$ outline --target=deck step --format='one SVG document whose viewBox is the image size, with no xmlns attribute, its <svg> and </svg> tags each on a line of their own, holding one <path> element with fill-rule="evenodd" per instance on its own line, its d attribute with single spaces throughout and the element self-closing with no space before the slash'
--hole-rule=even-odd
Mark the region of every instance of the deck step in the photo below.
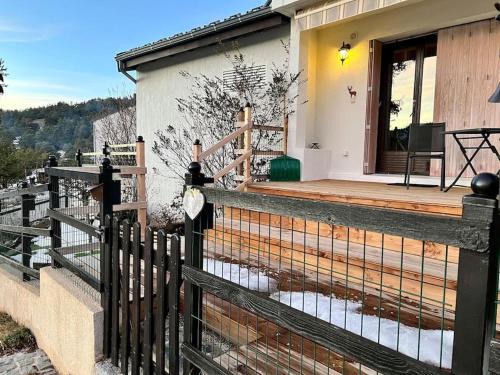
<svg viewBox="0 0 500 375">
<path fill-rule="evenodd" d="M 261 226 L 260 233 L 265 234 L 268 226 L 276 230 L 274 237 L 279 236 L 279 230 L 293 231 L 300 238 L 304 236 L 304 232 L 309 235 L 317 236 L 329 239 L 329 241 L 336 240 L 348 241 L 352 243 L 371 246 L 388 250 L 392 250 L 400 253 L 403 247 L 404 253 L 421 257 L 424 255 L 426 259 L 436 260 L 456 264 L 458 263 L 459 252 L 458 248 L 443 245 L 428 241 L 420 241 L 401 237 L 366 231 L 348 227 L 308 221 L 301 219 L 251 211 L 237 208 L 225 207 L 223 214 L 224 220 L 239 221 L 243 224 L 250 223 L 254 226 Z M 261 228 L 266 225 L 266 231 Z M 238 222 L 237 229 L 240 225 Z"/>
<path fill-rule="evenodd" d="M 383 183 L 331 180 L 321 180 L 317 181 L 297 182 L 263 182 L 250 184 L 246 191 L 256 193 L 317 200 L 395 209 L 455 216 L 462 216 L 462 206 L 461 201 L 463 196 L 470 193 L 470 189 L 462 188 L 457 188 L 445 193 L 441 192 L 438 188 L 411 188 L 407 191 L 406 187 Z"/>
</svg>

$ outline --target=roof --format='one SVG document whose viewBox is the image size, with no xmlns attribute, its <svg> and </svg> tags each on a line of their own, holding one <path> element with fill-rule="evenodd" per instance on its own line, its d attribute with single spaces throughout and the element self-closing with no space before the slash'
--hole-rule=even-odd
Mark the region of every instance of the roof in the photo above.
<svg viewBox="0 0 500 375">
<path fill-rule="evenodd" d="M 269 22 L 261 24 L 261 27 L 249 28 L 242 30 L 242 35 L 261 30 L 277 26 L 283 23 L 284 19 L 289 20 L 280 14 L 273 11 L 270 5 L 272 1 L 268 0 L 264 5 L 255 8 L 243 14 L 239 13 L 222 20 L 216 21 L 204 26 L 198 27 L 188 31 L 176 34 L 172 36 L 123 52 L 117 54 L 115 58 L 121 71 L 128 70 L 132 70 L 140 64 L 189 50 L 201 47 L 206 45 L 215 44 L 215 37 L 229 31 L 237 29 L 242 29 L 246 26 L 254 24 L 258 27 L 257 22 L 272 19 L 281 19 L 281 23 L 277 22 L 275 23 Z M 159 53 L 159 52 L 171 49 L 211 37 L 213 37 L 206 43 L 197 43 L 190 48 L 178 49 L 172 53 Z M 240 36 L 234 33 L 228 33 L 228 38 Z M 217 40 L 223 40 L 226 38 L 222 37 Z"/>
</svg>

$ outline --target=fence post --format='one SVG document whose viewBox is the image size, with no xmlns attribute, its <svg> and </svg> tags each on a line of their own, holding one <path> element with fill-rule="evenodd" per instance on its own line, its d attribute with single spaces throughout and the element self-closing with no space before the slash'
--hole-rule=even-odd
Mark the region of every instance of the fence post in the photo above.
<svg viewBox="0 0 500 375">
<path fill-rule="evenodd" d="M 78 149 L 75 155 L 75 158 L 77 163 L 77 167 L 82 167 L 82 154 L 81 149 Z"/>
<path fill-rule="evenodd" d="M 193 220 L 186 214 L 185 217 L 185 265 L 203 269 L 203 231 L 212 227 L 213 215 L 213 204 L 205 204 L 203 209 L 199 216 Z M 194 285 L 189 281 L 185 279 L 184 284 L 184 342 L 188 343 L 195 348 L 201 350 L 202 340 L 202 289 Z M 189 173 L 185 174 L 185 188 L 192 186 L 203 186 L 208 182 L 213 182 L 213 179 L 206 178 L 201 172 L 201 165 L 197 162 L 192 162 L 188 168 Z M 190 362 L 184 359 L 183 370 L 183 375 L 195 375 L 200 373 L 200 370 L 192 366 Z"/>
<path fill-rule="evenodd" d="M 60 207 L 59 186 L 59 177 L 57 176 L 50 175 L 49 182 L 49 208 L 54 211 Z M 51 217 L 50 221 L 51 231 L 51 250 L 54 252 L 56 248 L 61 248 L 61 222 Z M 49 155 L 48 168 L 53 168 L 58 166 L 57 160 L 54 155 Z M 60 264 L 52 258 L 51 263 L 52 267 L 57 268 L 61 268 Z"/>
<path fill-rule="evenodd" d="M 193 161 L 196 162 L 200 162 L 200 156 L 202 152 L 202 147 L 201 143 L 199 139 L 196 139 L 193 145 Z"/>
<path fill-rule="evenodd" d="M 245 125 L 245 111 L 243 107 L 242 106 L 237 114 L 236 123 L 236 128 L 240 128 Z M 244 137 L 245 139 L 244 133 L 237 138 L 237 148 L 240 149 L 244 149 Z M 243 164 L 241 164 L 237 166 L 236 170 L 236 174 L 242 176 L 243 174 Z"/>
<path fill-rule="evenodd" d="M 138 136 L 136 144 L 136 167 L 146 168 L 145 157 L 145 145 L 144 140 L 142 136 Z M 146 202 L 146 178 L 145 174 L 137 174 L 137 198 L 138 202 Z M 147 222 L 146 224 L 147 216 L 147 208 L 138 208 L 138 221 L 141 225 L 141 237 L 144 241 L 146 232 Z"/>
<path fill-rule="evenodd" d="M 121 203 L 121 188 L 120 181 L 113 181 L 113 170 L 110 159 L 105 157 L 100 168 L 100 179 L 102 194 L 100 204 L 100 218 L 102 231 L 102 235 L 100 247 L 100 274 L 101 284 L 103 285 L 101 297 L 101 302 L 104 312 L 104 333 L 103 354 L 107 359 L 111 353 L 111 319 L 112 301 L 111 278 L 112 272 L 111 268 L 112 264 L 112 229 L 111 220 L 113 212 L 113 205 Z"/>
<path fill-rule="evenodd" d="M 248 102 L 244 110 L 245 118 L 244 116 L 245 125 L 249 125 L 251 127 L 245 131 L 244 140 L 244 153 L 252 152 L 252 113 L 251 106 Z M 251 167 L 252 158 L 251 156 L 244 161 L 243 169 L 244 171 L 244 180 L 247 181 L 251 178 L 251 172 L 252 174 Z"/>
<path fill-rule="evenodd" d="M 30 225 L 29 215 L 31 210 L 34 209 L 34 196 L 29 194 L 23 194 L 21 197 L 21 203 L 22 225 L 24 227 L 29 227 Z M 22 236 L 22 262 L 25 267 L 31 268 L 31 259 L 32 255 L 31 244 L 31 237 L 23 233 Z M 28 281 L 31 279 L 29 275 L 23 272 L 23 281 Z M 28 186 L 27 182 L 23 181 L 21 187 L 25 190 Z"/>
<path fill-rule="evenodd" d="M 490 342 L 494 335 L 496 322 L 496 306 L 495 302 L 497 293 L 499 229 L 497 196 L 499 192 L 499 179 L 495 174 L 483 173 L 476 176 L 471 183 L 474 194 L 463 197 L 463 211 L 462 218 L 474 224 L 489 228 L 489 237 L 488 250 L 484 252 L 478 252 L 471 249 L 460 248 L 459 257 L 455 325 L 452 368 L 452 373 L 456 375 L 479 375 L 488 373 L 489 351 Z"/>
<path fill-rule="evenodd" d="M 169 375 L 179 375 L 179 314 L 180 288 L 182 280 L 181 249 L 181 240 L 178 234 L 174 234 L 171 238 L 170 244 L 171 248 L 170 264 L 169 265 L 170 277 L 168 287 L 169 323 Z"/>
</svg>

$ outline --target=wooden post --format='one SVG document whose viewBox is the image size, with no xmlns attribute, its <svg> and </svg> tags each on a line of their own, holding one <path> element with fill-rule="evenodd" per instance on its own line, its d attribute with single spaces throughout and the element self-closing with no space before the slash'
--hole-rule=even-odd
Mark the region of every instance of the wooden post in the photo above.
<svg viewBox="0 0 500 375">
<path fill-rule="evenodd" d="M 249 125 L 249 129 L 245 131 L 244 138 L 244 153 L 252 152 L 252 115 L 251 106 L 248 102 L 244 110 L 244 115 L 245 113 L 244 119 L 245 125 Z M 244 161 L 243 168 L 244 181 L 248 181 L 251 177 L 251 162 L 252 158 L 250 157 Z"/>
<path fill-rule="evenodd" d="M 142 136 L 139 136 L 137 140 L 136 147 L 136 166 L 138 167 L 145 168 L 145 144 Z M 147 202 L 146 193 L 146 174 L 137 174 L 137 196 L 138 202 Z M 147 207 L 138 209 L 138 221 L 141 225 L 141 237 L 144 241 L 145 237 L 147 216 Z"/>
<path fill-rule="evenodd" d="M 241 128 L 245 123 L 245 111 L 243 107 L 241 107 L 237 115 L 236 122 L 236 128 Z M 238 149 L 243 149 L 244 147 L 244 134 L 243 134 L 238 137 Z M 243 175 L 243 165 L 241 164 L 237 166 L 236 170 L 236 174 L 240 176 Z"/>
<path fill-rule="evenodd" d="M 493 174 L 483 173 L 473 178 L 472 187 L 475 194 L 463 197 L 463 219 L 490 228 L 489 242 L 487 251 L 479 252 L 464 248 L 460 248 L 458 271 L 454 342 L 453 347 L 452 373 L 458 375 L 480 375 L 489 373 L 488 369 L 489 359 L 489 346 L 495 332 L 496 312 L 496 294 L 498 271 L 498 249 L 499 239 L 498 202 L 496 198 L 499 190 L 499 178 Z"/>
<path fill-rule="evenodd" d="M 193 161 L 198 162 L 200 162 L 200 156 L 202 152 L 202 147 L 201 143 L 199 139 L 196 139 L 193 145 Z"/>
</svg>

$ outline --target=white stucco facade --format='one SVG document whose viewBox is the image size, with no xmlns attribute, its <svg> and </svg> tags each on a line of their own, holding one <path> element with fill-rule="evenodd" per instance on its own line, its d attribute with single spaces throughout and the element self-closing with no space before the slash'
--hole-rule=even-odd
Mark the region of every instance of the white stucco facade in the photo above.
<svg viewBox="0 0 500 375">
<path fill-rule="evenodd" d="M 396 2 L 393 6 L 386 6 L 381 10 L 365 13 L 305 31 L 296 19 L 292 19 L 291 28 L 291 53 L 290 68 L 295 71 L 302 70 L 308 79 L 306 84 L 301 88 L 299 103 L 307 99 L 307 104 L 297 106 L 297 115 L 290 119 L 289 142 L 289 154 L 300 159 L 302 163 L 302 180 L 327 179 L 343 179 L 376 181 L 383 180 L 383 176 L 363 174 L 369 55 L 369 41 L 375 39 L 385 42 L 420 35 L 447 27 L 485 19 L 493 15 L 491 2 L 486 0 L 473 1 L 467 0 L 425 0 Z M 342 65 L 339 58 L 338 50 L 344 41 L 352 46 L 348 60 Z M 296 3 L 300 6 L 304 2 L 296 1 L 276 1 L 278 9 L 283 6 L 288 10 Z M 351 85 L 357 93 L 356 100 L 352 102 L 347 87 Z M 310 146 L 313 141 L 320 144 L 321 150 L 311 150 Z M 391 176 L 400 182 L 401 177 Z"/>
<path fill-rule="evenodd" d="M 194 77 L 202 74 L 213 77 L 218 76 L 222 77 L 223 72 L 232 69 L 230 63 L 221 52 L 221 46 L 214 46 L 205 47 L 147 64 L 142 65 L 137 68 L 137 133 L 145 138 L 146 146 L 146 162 L 148 169 L 148 183 L 147 187 L 149 210 L 154 212 L 160 205 L 168 204 L 175 195 L 181 191 L 182 183 L 163 163 L 152 151 L 157 131 L 164 129 L 169 125 L 180 128 L 184 121 L 177 110 L 176 98 L 185 98 L 190 94 L 191 86 L 189 80 L 181 76 L 179 72 L 187 72 Z M 273 63 L 279 66 L 285 63 L 287 56 L 282 44 L 289 41 L 289 26 L 286 25 L 239 38 L 237 42 L 247 62 L 267 66 L 267 73 L 269 77 Z M 231 49 L 231 41 L 225 43 L 227 50 Z M 184 145 L 190 151 L 193 145 Z"/>
</svg>

